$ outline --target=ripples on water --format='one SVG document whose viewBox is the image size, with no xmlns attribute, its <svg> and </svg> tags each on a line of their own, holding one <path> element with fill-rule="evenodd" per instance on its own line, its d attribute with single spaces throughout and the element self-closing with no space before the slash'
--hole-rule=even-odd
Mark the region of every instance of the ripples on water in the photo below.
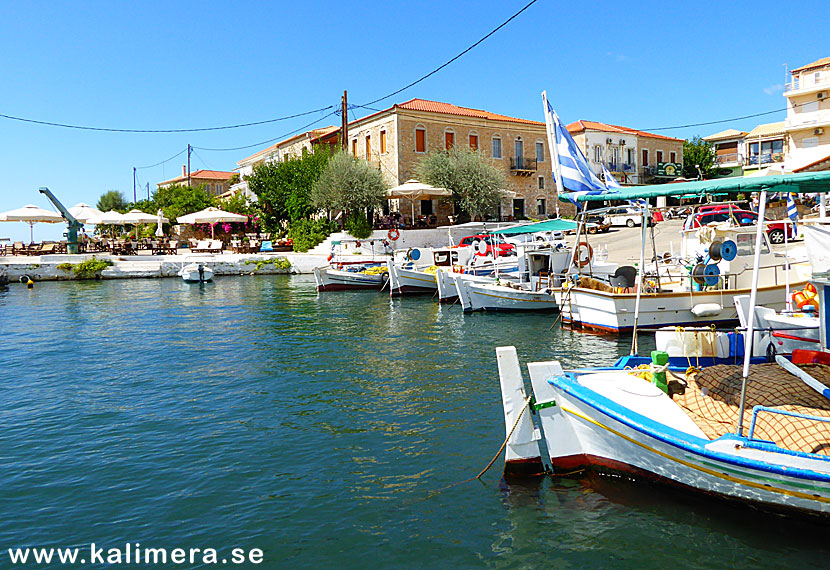
<svg viewBox="0 0 830 570">
<path fill-rule="evenodd" d="M 222 278 L 201 287 L 170 280 L 40 283 L 31 291 L 19 285 L 0 292 L 0 332 L 3 368 L 0 494 L 0 561 L 12 545 L 122 545 L 127 541 L 158 547 L 263 548 L 267 567 L 494 567 L 499 568 L 811 566 L 822 563 L 827 541 L 802 528 L 788 533 L 780 520 L 671 495 L 645 487 L 606 481 L 545 480 L 539 485 L 505 487 L 499 480 L 501 461 L 480 481 L 438 490 L 477 474 L 499 448 L 504 432 L 494 347 L 515 344 L 521 360 L 562 359 L 572 366 L 606 364 L 628 351 L 629 343 L 549 328 L 554 317 L 513 314 L 462 314 L 458 307 L 441 307 L 428 298 L 393 299 L 371 292 L 317 294 L 308 277 Z"/>
</svg>

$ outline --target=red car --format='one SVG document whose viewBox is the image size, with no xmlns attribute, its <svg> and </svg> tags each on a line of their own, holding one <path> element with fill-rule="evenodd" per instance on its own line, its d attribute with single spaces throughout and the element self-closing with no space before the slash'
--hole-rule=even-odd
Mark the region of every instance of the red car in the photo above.
<svg viewBox="0 0 830 570">
<path fill-rule="evenodd" d="M 712 222 L 735 221 L 742 227 L 757 224 L 758 214 L 747 210 L 738 209 L 733 205 L 723 204 L 721 205 L 703 206 L 698 212 L 689 217 L 691 221 L 687 220 L 685 227 L 690 228 L 697 228 Z M 771 221 L 765 217 L 765 228 L 771 244 L 780 244 L 785 242 L 785 231 L 787 240 L 793 237 L 792 223 L 782 221 Z"/>
<path fill-rule="evenodd" d="M 487 244 L 486 252 L 482 254 L 477 248 L 476 255 L 490 255 L 496 257 L 511 255 L 515 254 L 515 248 L 513 244 L 508 243 L 502 238 L 498 236 L 483 234 L 479 234 L 465 237 L 461 240 L 458 247 L 467 247 L 475 245 L 482 241 Z"/>
</svg>

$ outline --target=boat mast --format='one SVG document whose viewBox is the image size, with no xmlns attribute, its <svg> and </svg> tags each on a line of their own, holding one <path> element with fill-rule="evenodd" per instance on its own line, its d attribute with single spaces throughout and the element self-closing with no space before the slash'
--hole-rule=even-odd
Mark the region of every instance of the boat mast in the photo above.
<svg viewBox="0 0 830 570">
<path fill-rule="evenodd" d="M 767 190 L 763 189 L 760 193 L 755 245 L 752 281 L 747 320 L 747 326 L 745 342 L 741 392 L 737 427 L 735 432 L 739 436 L 743 436 L 743 419 L 746 402 L 746 390 L 750 366 L 750 361 L 753 351 L 755 312 L 760 266 L 760 255 L 763 242 L 763 235 L 765 231 L 765 213 L 767 198 Z"/>
<path fill-rule="evenodd" d="M 638 269 L 638 285 L 636 294 L 632 343 L 630 355 L 634 357 L 637 353 L 637 331 L 641 297 L 644 283 L 645 263 L 645 251 L 647 235 L 648 203 L 645 201 L 642 207 L 641 232 L 641 244 L 640 257 Z"/>
</svg>

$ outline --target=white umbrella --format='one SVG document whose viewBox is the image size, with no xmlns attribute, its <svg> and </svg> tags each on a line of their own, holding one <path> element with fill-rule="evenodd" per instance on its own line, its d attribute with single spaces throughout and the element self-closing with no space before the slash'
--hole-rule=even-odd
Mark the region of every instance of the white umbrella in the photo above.
<svg viewBox="0 0 830 570">
<path fill-rule="evenodd" d="M 159 219 L 157 215 L 148 214 L 137 209 L 133 209 L 123 215 L 123 220 L 125 224 L 133 225 L 136 229 L 136 239 L 138 239 L 138 225 L 146 223 L 155 223 Z M 162 221 L 167 221 L 167 219 L 162 217 L 161 216 Z"/>
<path fill-rule="evenodd" d="M 28 205 L 21 208 L 0 214 L 0 221 L 5 221 L 9 222 L 20 221 L 29 223 L 30 227 L 30 241 L 33 241 L 33 225 L 38 222 L 53 223 L 57 223 L 65 221 L 61 214 L 38 207 L 34 205 Z"/>
<path fill-rule="evenodd" d="M 163 237 L 164 235 L 162 224 L 167 220 L 163 217 L 163 213 L 160 208 L 157 213 L 157 228 L 155 234 L 158 237 Z"/>
<path fill-rule="evenodd" d="M 87 223 L 97 225 L 123 225 L 127 222 L 124 221 L 124 215 L 116 211 L 112 210 L 98 216 L 94 216 L 85 221 Z"/>
<path fill-rule="evenodd" d="M 412 221 L 414 221 L 414 201 L 418 199 L 430 199 L 437 197 L 452 196 L 452 191 L 448 189 L 435 187 L 412 179 L 400 185 L 387 190 L 387 199 L 393 199 L 406 198 L 410 200 L 411 205 Z"/>
<path fill-rule="evenodd" d="M 68 209 L 69 213 L 79 221 L 85 223 L 91 218 L 99 216 L 103 214 L 100 210 L 84 203 L 80 203 Z"/>
<path fill-rule="evenodd" d="M 243 222 L 247 221 L 247 216 L 229 212 L 213 207 L 209 207 L 201 211 L 185 215 L 177 218 L 175 222 L 182 224 L 211 223 L 211 231 L 212 239 L 214 236 L 214 229 L 213 224 L 220 222 Z"/>
</svg>

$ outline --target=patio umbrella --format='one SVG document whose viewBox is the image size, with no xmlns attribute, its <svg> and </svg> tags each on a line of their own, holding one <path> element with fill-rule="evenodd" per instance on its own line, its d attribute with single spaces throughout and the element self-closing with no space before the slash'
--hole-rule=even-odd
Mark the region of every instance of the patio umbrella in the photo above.
<svg viewBox="0 0 830 570">
<path fill-rule="evenodd" d="M 158 215 L 148 214 L 137 209 L 133 209 L 123 215 L 123 220 L 125 224 L 133 225 L 136 229 L 136 240 L 138 237 L 138 225 L 146 223 L 156 223 L 158 219 Z M 161 216 L 162 221 L 167 221 L 167 219 L 162 217 Z"/>
<path fill-rule="evenodd" d="M 230 212 L 224 211 L 214 207 L 210 207 L 201 211 L 185 215 L 177 218 L 176 222 L 180 224 L 186 224 L 207 223 L 211 224 L 211 236 L 214 237 L 214 228 L 213 224 L 221 222 L 243 222 L 247 221 L 247 216 Z"/>
<path fill-rule="evenodd" d="M 70 214 L 82 223 L 86 223 L 89 219 L 104 214 L 100 210 L 84 203 L 80 203 L 68 209 Z"/>
<path fill-rule="evenodd" d="M 163 217 L 163 213 L 160 208 L 157 213 L 157 228 L 155 234 L 158 237 L 163 237 L 164 235 L 162 224 L 167 220 Z"/>
<path fill-rule="evenodd" d="M 57 223 L 65 221 L 61 214 L 38 207 L 34 205 L 28 205 L 21 208 L 0 214 L 0 221 L 5 221 L 9 222 L 20 221 L 29 223 L 30 227 L 30 241 L 33 242 L 33 225 L 38 222 L 51 223 Z"/>
<path fill-rule="evenodd" d="M 124 221 L 124 215 L 116 211 L 113 210 L 103 213 L 98 216 L 94 216 L 86 220 L 86 223 L 94 225 L 123 225 L 127 222 Z"/>
<path fill-rule="evenodd" d="M 452 196 L 452 191 L 448 189 L 435 187 L 412 179 L 400 185 L 387 190 L 387 199 L 395 199 L 406 198 L 410 200 L 411 206 L 412 220 L 414 223 L 414 201 L 420 199 L 422 200 L 437 197 Z"/>
</svg>

